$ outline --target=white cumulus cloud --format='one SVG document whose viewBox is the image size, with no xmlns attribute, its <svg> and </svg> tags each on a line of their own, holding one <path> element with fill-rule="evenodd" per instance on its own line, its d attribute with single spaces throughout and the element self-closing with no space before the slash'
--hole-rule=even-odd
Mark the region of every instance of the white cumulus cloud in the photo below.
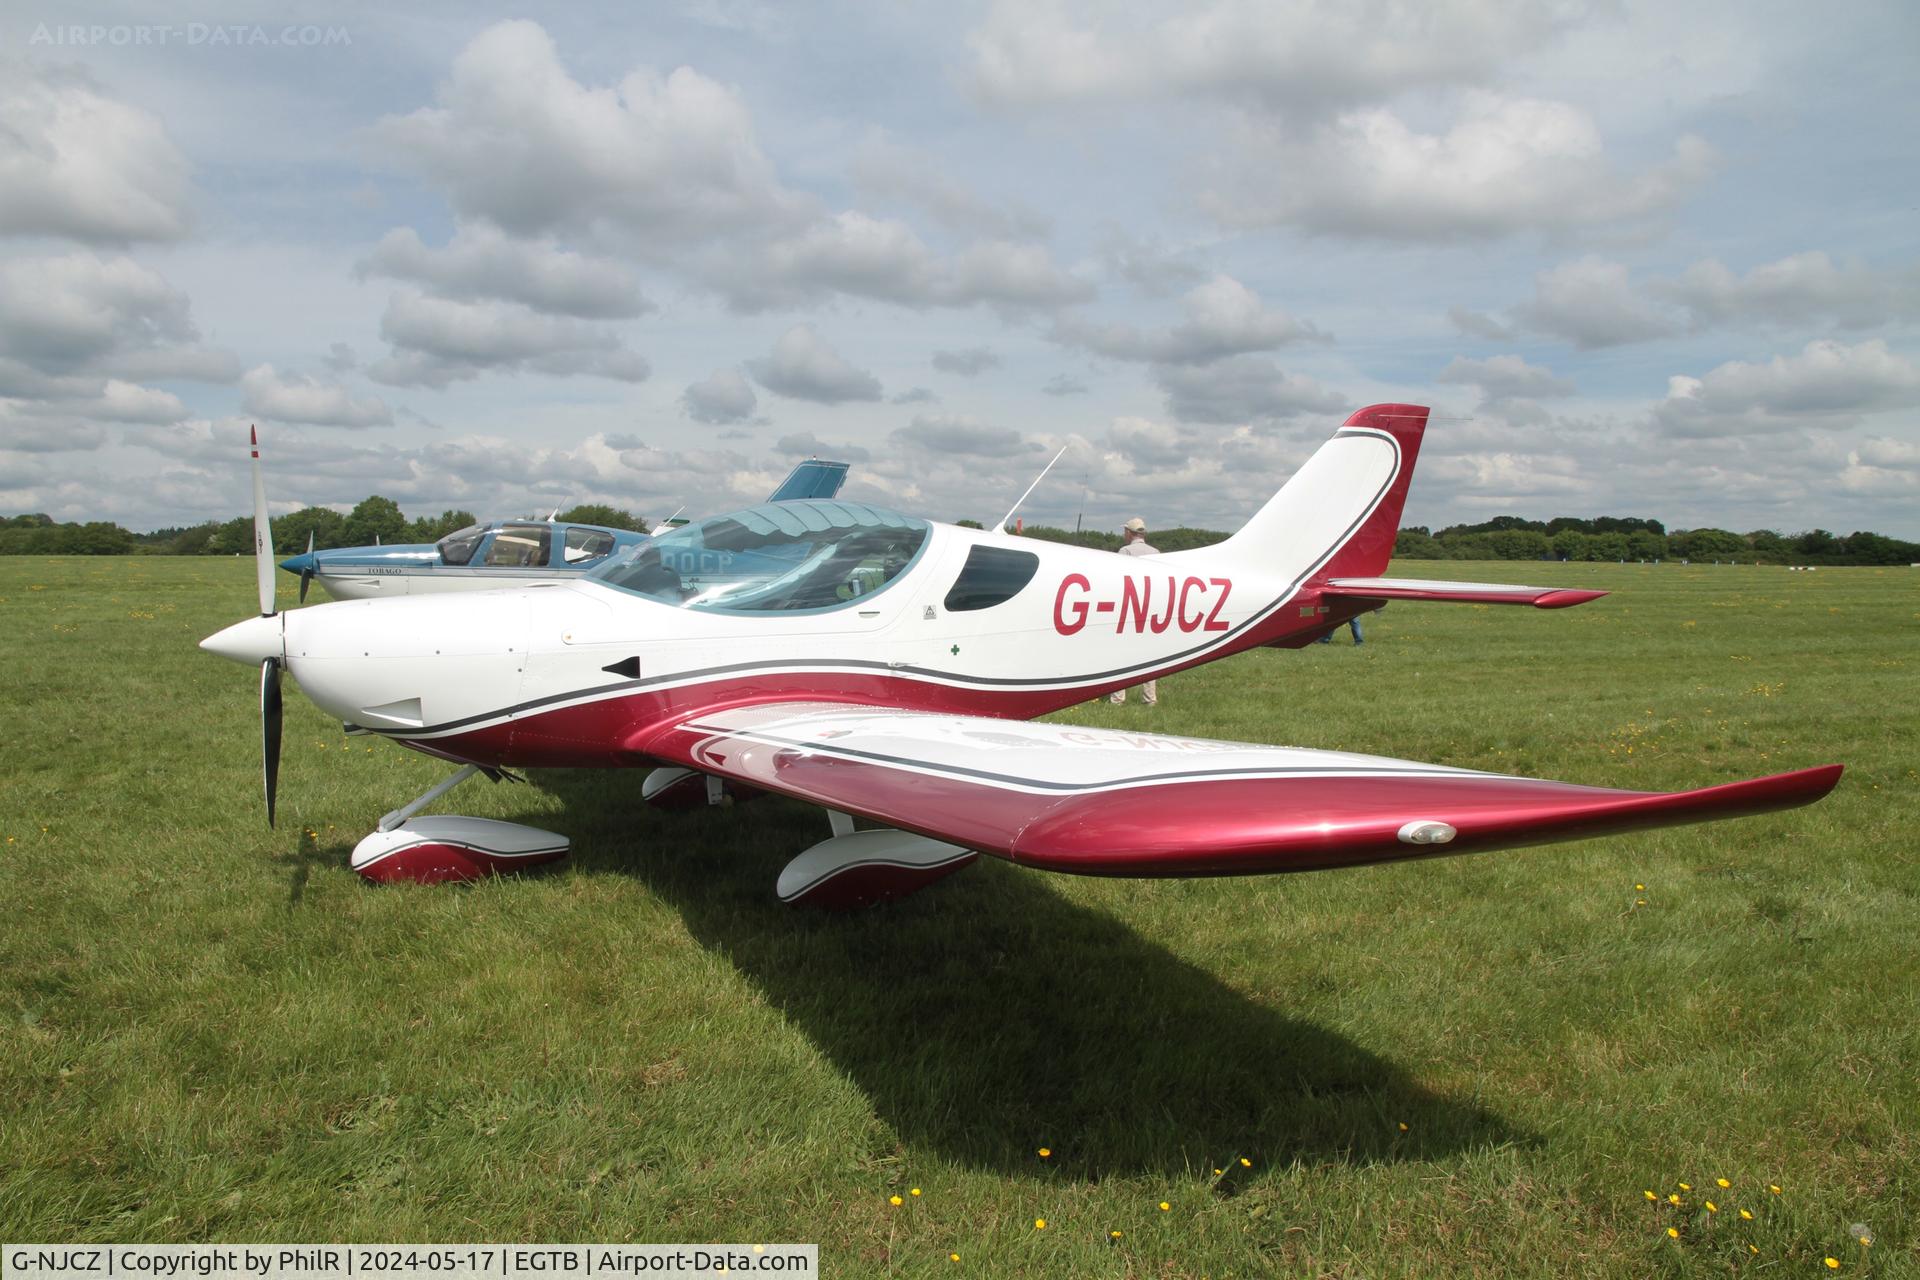
<svg viewBox="0 0 1920 1280">
<path fill-rule="evenodd" d="M 355 428 L 391 425 L 394 418 L 388 406 L 378 398 L 354 399 L 343 386 L 302 375 L 282 375 L 270 364 L 258 365 L 241 376 L 245 412 L 278 421 Z"/>
<path fill-rule="evenodd" d="M 0 59 L 0 193 L 0 234 L 42 234 L 95 243 L 181 239 L 191 224 L 189 166 L 154 115 L 108 96 L 81 71 L 14 59 Z"/>
<path fill-rule="evenodd" d="M 1765 363 L 1734 361 L 1722 364 L 1701 377 L 1678 375 L 1670 378 L 1668 396 L 1654 408 L 1653 420 L 1664 432 L 1678 436 L 1716 436 L 1778 431 L 1803 426 L 1842 428 L 1856 424 L 1863 414 L 1920 406 L 1920 368 L 1877 338 L 1849 346 L 1829 339 L 1809 342 L 1798 356 L 1777 355 Z"/>
<path fill-rule="evenodd" d="M 808 325 L 799 325 L 790 328 L 775 344 L 768 357 L 750 362 L 749 368 L 756 380 L 769 390 L 788 398 L 831 404 L 853 401 L 877 401 L 882 397 L 881 383 L 870 373 L 854 367 Z"/>
</svg>

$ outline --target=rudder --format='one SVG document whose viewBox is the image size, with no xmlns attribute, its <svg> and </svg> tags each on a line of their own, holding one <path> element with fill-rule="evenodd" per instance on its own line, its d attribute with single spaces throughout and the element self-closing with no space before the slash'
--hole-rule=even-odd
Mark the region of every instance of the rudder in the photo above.
<svg viewBox="0 0 1920 1280">
<path fill-rule="evenodd" d="M 1379 575 L 1390 561 L 1408 489 L 1429 414 L 1427 406 L 1379 403 L 1356 411 L 1239 531 L 1211 551 L 1236 559 L 1293 572 L 1313 571 L 1316 577 Z"/>
</svg>

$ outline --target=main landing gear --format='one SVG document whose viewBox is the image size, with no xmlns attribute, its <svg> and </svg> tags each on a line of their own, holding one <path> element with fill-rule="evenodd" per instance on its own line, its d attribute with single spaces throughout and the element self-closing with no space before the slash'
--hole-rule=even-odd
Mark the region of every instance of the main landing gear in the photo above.
<svg viewBox="0 0 1920 1280">
<path fill-rule="evenodd" d="M 355 846 L 351 867 L 371 882 L 457 883 L 558 861 L 570 852 L 567 837 L 515 823 L 453 815 L 416 816 L 419 811 L 473 776 L 483 772 L 496 781 L 519 781 L 506 772 L 468 764 L 406 805 L 383 816 L 377 830 Z M 791 860 L 778 875 L 775 892 L 785 904 L 835 910 L 856 909 L 902 898 L 970 865 L 979 856 L 975 851 L 894 828 L 857 830 L 850 814 L 827 809 L 831 835 Z M 764 793 L 690 768 L 664 767 L 653 770 L 642 785 L 643 799 L 667 809 L 726 805 Z"/>
<path fill-rule="evenodd" d="M 896 829 L 856 830 L 851 815 L 827 809 L 832 837 L 809 848 L 785 865 L 776 882 L 776 894 L 786 904 L 836 910 L 853 909 L 901 898 L 960 870 L 977 859 L 977 852 Z M 684 767 L 663 767 L 653 770 L 642 785 L 643 798 L 661 808 L 683 809 L 732 803 L 765 794 L 757 789 Z"/>
</svg>

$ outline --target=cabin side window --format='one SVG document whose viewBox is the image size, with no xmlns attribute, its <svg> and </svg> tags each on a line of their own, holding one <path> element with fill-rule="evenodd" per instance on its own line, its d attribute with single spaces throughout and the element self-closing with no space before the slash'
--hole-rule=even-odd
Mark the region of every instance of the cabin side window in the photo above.
<svg viewBox="0 0 1920 1280">
<path fill-rule="evenodd" d="M 505 567 L 539 567 L 547 563 L 551 530 L 545 525 L 524 525 L 510 524 L 501 527 L 492 540 L 485 561 L 488 566 Z"/>
<path fill-rule="evenodd" d="M 1040 558 L 1034 553 L 997 547 L 975 546 L 971 551 L 964 567 L 945 597 L 944 606 L 948 612 L 975 611 L 995 606 L 1013 598 L 1030 582 L 1037 572 Z"/>
<path fill-rule="evenodd" d="M 587 528 L 571 528 L 566 531 L 563 549 L 564 562 L 569 565 L 578 565 L 605 555 L 612 550 L 615 544 L 615 536 L 603 530 Z"/>
<path fill-rule="evenodd" d="M 450 566 L 467 566 L 485 533 L 484 527 L 474 525 L 461 529 L 442 538 L 437 545 L 442 562 Z"/>
</svg>

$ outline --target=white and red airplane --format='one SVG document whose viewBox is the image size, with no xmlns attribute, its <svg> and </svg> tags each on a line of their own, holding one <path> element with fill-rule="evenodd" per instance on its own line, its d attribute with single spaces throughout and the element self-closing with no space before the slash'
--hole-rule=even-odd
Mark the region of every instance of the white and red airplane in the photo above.
<svg viewBox="0 0 1920 1280">
<path fill-rule="evenodd" d="M 1035 723 L 1030 718 L 1130 685 L 1265 645 L 1299 647 L 1389 600 L 1572 606 L 1604 592 L 1384 578 L 1429 410 L 1390 403 L 1357 411 L 1235 535 L 1214 547 L 1141 559 L 946 525 L 842 500 L 772 503 L 697 522 L 621 552 L 578 581 L 525 589 L 333 603 L 276 614 L 257 447 L 254 478 L 261 613 L 202 641 L 205 650 L 261 668 L 264 782 L 271 823 L 277 774 L 280 670 L 345 725 L 464 766 L 456 775 L 383 820 L 352 857 L 370 879 L 454 880 L 564 855 L 565 838 L 513 824 L 413 814 L 472 773 L 519 767 L 653 767 L 642 794 L 657 801 L 691 789 L 718 803 L 729 788 L 778 792 L 825 807 L 834 833 L 787 864 L 775 888 L 787 901 L 845 906 L 901 896 L 964 867 L 983 851 L 1043 870 L 1114 876 L 1198 876 L 1299 871 L 1523 845 L 1764 812 L 1813 802 L 1831 791 L 1843 770 L 1831 765 L 1673 794 L 1613 790 L 1354 754 Z"/>
</svg>

